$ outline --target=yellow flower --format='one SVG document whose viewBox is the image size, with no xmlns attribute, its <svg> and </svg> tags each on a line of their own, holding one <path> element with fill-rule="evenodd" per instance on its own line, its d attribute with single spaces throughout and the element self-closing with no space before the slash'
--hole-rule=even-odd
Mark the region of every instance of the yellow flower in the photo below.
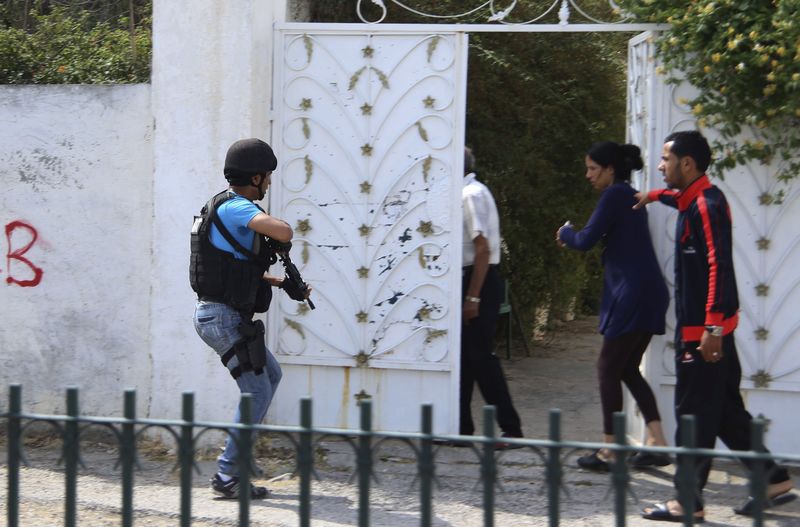
<svg viewBox="0 0 800 527">
<path fill-rule="evenodd" d="M 684 105 L 688 104 L 688 99 L 684 97 L 680 97 L 678 101 L 679 104 Z"/>
<path fill-rule="evenodd" d="M 665 73 L 665 68 L 662 66 L 658 66 L 655 71 L 656 71 L 657 74 L 662 75 Z"/>
<path fill-rule="evenodd" d="M 758 37 L 758 32 L 754 31 L 752 31 L 749 33 L 749 37 L 753 40 L 756 40 Z"/>
<path fill-rule="evenodd" d="M 719 53 L 715 53 L 711 55 L 712 62 L 717 63 L 721 61 L 722 57 L 723 56 Z"/>
<path fill-rule="evenodd" d="M 792 76 L 792 80 L 795 81 L 800 81 L 800 73 L 794 73 Z"/>
<path fill-rule="evenodd" d="M 730 34 L 734 33 L 734 31 L 735 31 L 733 27 L 729 26 L 727 29 L 727 33 Z"/>
<path fill-rule="evenodd" d="M 702 113 L 703 109 L 703 105 L 698 103 L 692 108 L 692 112 L 696 115 L 698 115 Z"/>
<path fill-rule="evenodd" d="M 669 44 L 673 46 L 675 46 L 678 42 L 678 41 L 677 37 L 670 37 L 668 41 Z"/>
<path fill-rule="evenodd" d="M 704 73 L 708 74 L 709 73 L 711 72 L 711 67 L 707 65 L 705 65 L 703 69 Z"/>
<path fill-rule="evenodd" d="M 734 40 L 729 40 L 727 43 L 727 48 L 730 50 L 732 50 L 736 48 L 738 44 L 738 40 L 736 39 L 732 39 Z"/>
<path fill-rule="evenodd" d="M 782 57 L 785 56 L 786 52 L 786 48 L 782 46 L 776 50 L 776 52 L 777 54 Z"/>
<path fill-rule="evenodd" d="M 753 144 L 753 147 L 758 150 L 763 150 L 763 149 L 765 145 L 763 141 L 759 140 Z"/>
<path fill-rule="evenodd" d="M 727 86 L 721 86 L 719 91 L 720 91 L 721 94 L 725 94 L 727 91 Z"/>
<path fill-rule="evenodd" d="M 58 67 L 57 70 L 58 73 L 64 73 L 66 71 L 66 67 L 62 65 Z"/>
<path fill-rule="evenodd" d="M 769 84 L 764 88 L 763 92 L 765 96 L 769 96 L 775 93 L 777 86 L 774 84 Z"/>
<path fill-rule="evenodd" d="M 699 118 L 697 122 L 698 126 L 702 128 L 705 128 L 707 124 L 707 122 L 705 118 Z"/>
<path fill-rule="evenodd" d="M 742 62 L 741 61 L 738 65 L 737 63 L 736 70 L 739 71 L 743 71 L 746 69 L 746 65 Z"/>
<path fill-rule="evenodd" d="M 766 77 L 769 82 L 773 82 L 776 80 L 776 76 L 774 72 L 770 72 Z"/>
</svg>

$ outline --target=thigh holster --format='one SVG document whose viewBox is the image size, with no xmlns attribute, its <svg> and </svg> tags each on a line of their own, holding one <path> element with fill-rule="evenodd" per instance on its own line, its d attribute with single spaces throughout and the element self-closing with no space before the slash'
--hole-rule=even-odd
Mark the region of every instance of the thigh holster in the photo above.
<svg viewBox="0 0 800 527">
<path fill-rule="evenodd" d="M 235 355 L 238 363 L 234 368 L 228 368 L 233 378 L 236 379 L 243 373 L 249 371 L 253 371 L 255 375 L 263 374 L 266 361 L 265 330 L 263 322 L 259 320 L 255 321 L 247 321 L 243 320 L 240 324 L 238 328 L 242 338 L 233 345 L 221 358 L 223 365 L 227 366 Z"/>
</svg>

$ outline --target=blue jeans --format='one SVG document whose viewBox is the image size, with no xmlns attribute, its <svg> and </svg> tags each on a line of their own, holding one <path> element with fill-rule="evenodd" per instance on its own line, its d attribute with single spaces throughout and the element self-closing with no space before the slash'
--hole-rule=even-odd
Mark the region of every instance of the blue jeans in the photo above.
<svg viewBox="0 0 800 527">
<path fill-rule="evenodd" d="M 198 301 L 194 316 L 195 329 L 203 341 L 216 351 L 220 357 L 242 338 L 237 327 L 242 319 L 241 315 L 231 307 L 221 303 Z M 281 367 L 271 352 L 267 348 L 265 372 L 257 376 L 251 371 L 244 372 L 236 380 L 240 393 L 249 393 L 252 397 L 252 415 L 253 423 L 261 423 L 266 414 L 276 389 L 282 377 Z M 231 429 L 223 452 L 218 459 L 219 472 L 231 476 L 239 476 L 237 432 Z M 240 364 L 235 355 L 227 364 L 227 368 L 231 370 Z M 239 405 L 234 418 L 235 423 L 241 423 L 241 408 Z"/>
</svg>

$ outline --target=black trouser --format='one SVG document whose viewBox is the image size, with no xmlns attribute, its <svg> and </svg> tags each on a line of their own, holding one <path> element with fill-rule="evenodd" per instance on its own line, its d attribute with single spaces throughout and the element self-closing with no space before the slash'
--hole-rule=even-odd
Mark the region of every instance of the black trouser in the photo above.
<svg viewBox="0 0 800 527">
<path fill-rule="evenodd" d="M 522 437 L 521 423 L 519 416 L 513 406 L 499 358 L 494 354 L 494 340 L 503 292 L 503 284 L 496 266 L 490 266 L 480 294 L 479 315 L 462 326 L 461 345 L 460 406 L 460 435 L 470 435 L 474 433 L 474 425 L 471 413 L 471 401 L 475 381 L 486 403 L 495 406 L 499 428 L 509 436 Z M 463 271 L 462 294 L 466 295 L 473 268 L 467 266 Z"/>
<path fill-rule="evenodd" d="M 654 395 L 649 385 L 640 373 L 639 366 L 642 358 L 652 337 L 651 333 L 637 332 L 632 332 L 611 338 L 604 338 L 597 367 L 603 416 L 603 432 L 607 435 L 613 435 L 613 413 L 623 410 L 623 397 L 621 383 L 625 383 L 643 415 L 645 423 L 661 420 Z"/>
<path fill-rule="evenodd" d="M 734 342 L 733 332 L 723 337 L 722 342 L 723 359 L 715 363 L 705 362 L 697 348 L 698 342 L 686 342 L 680 354 L 676 355 L 676 366 L 677 382 L 675 394 L 675 409 L 678 426 L 676 432 L 676 444 L 681 446 L 681 415 L 695 415 L 698 448 L 713 449 L 718 436 L 730 450 L 751 450 L 751 414 L 746 410 L 740 391 L 741 368 Z M 707 481 L 711 467 L 711 457 L 696 458 L 698 510 L 702 508 L 702 491 Z M 769 484 L 784 482 L 790 478 L 785 468 L 779 467 L 772 460 L 764 462 Z M 750 469 L 754 460 L 739 459 Z"/>
</svg>

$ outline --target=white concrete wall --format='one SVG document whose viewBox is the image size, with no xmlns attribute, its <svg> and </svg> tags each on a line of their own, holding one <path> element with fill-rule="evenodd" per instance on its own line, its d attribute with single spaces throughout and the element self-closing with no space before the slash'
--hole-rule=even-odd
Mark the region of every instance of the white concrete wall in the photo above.
<svg viewBox="0 0 800 527">
<path fill-rule="evenodd" d="M 154 140 L 155 165 L 154 186 L 154 204 L 151 331 L 153 356 L 153 395 L 149 411 L 151 417 L 179 417 L 181 392 L 192 391 L 196 394 L 196 416 L 201 419 L 231 420 L 238 398 L 238 390 L 212 350 L 199 339 L 191 323 L 196 297 L 188 285 L 189 231 L 192 219 L 209 197 L 226 186 L 222 171 L 225 152 L 232 142 L 243 137 L 256 136 L 270 141 L 270 107 L 272 40 L 272 23 L 285 17 L 285 3 L 277 0 L 240 0 L 236 2 L 209 0 L 186 2 L 156 0 L 154 4 L 153 109 L 156 125 Z"/>
<path fill-rule="evenodd" d="M 135 387 L 140 391 L 140 415 L 151 392 L 150 318 L 153 155 L 149 84 L 120 86 L 0 86 L 0 222 L 6 235 L 0 238 L 0 387 L 5 393 L 9 383 L 22 383 L 25 410 L 49 413 L 65 411 L 65 386 L 80 387 L 81 407 L 86 413 L 108 415 L 122 412 L 122 388 Z"/>
</svg>

